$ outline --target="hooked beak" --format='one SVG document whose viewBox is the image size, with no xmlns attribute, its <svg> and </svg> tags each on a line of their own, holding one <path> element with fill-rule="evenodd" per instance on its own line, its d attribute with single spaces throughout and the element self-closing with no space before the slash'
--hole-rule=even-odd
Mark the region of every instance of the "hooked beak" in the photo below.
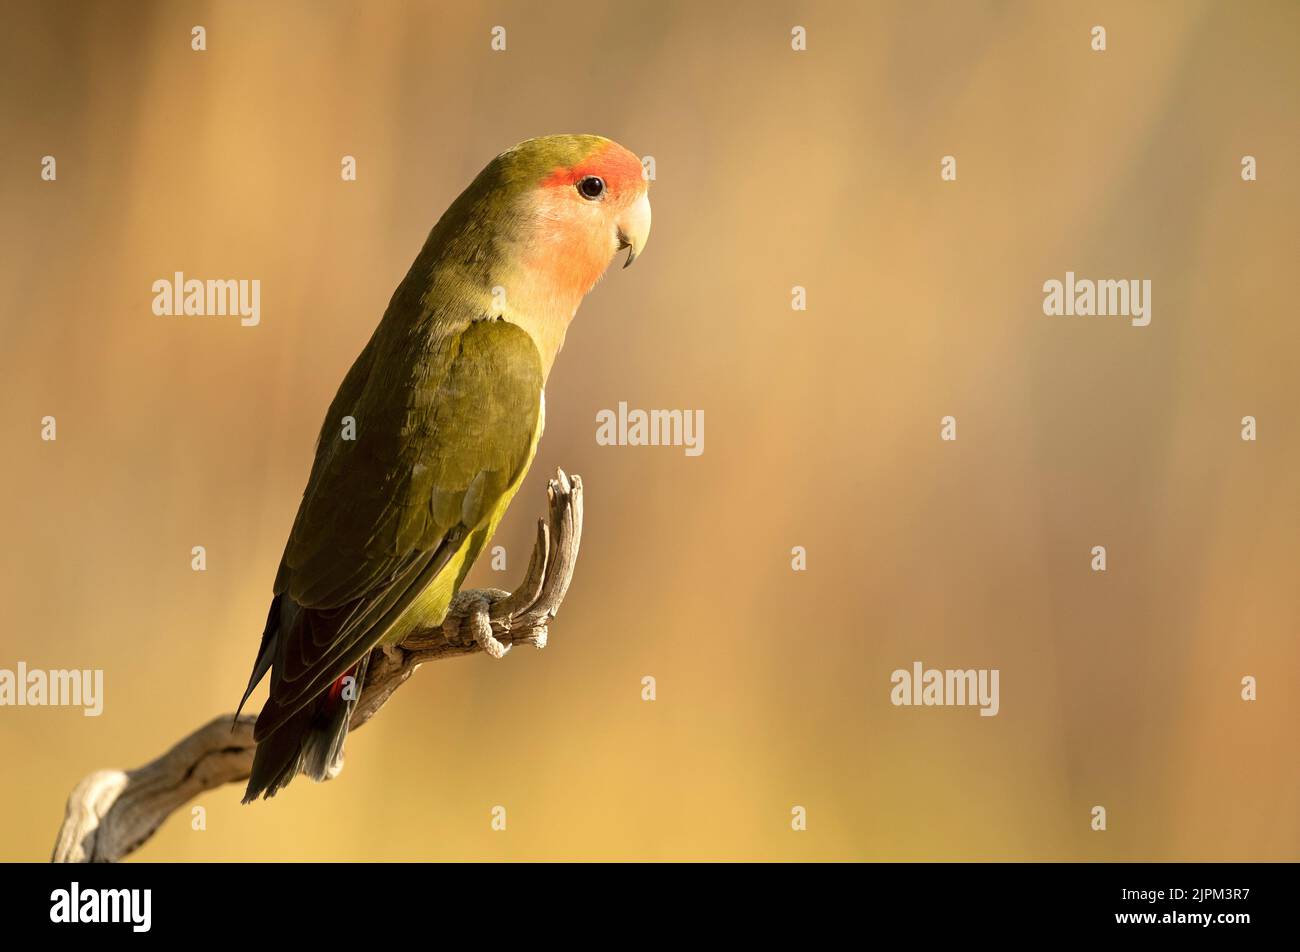
<svg viewBox="0 0 1300 952">
<path fill-rule="evenodd" d="M 644 248 L 651 227 L 651 210 L 647 194 L 643 191 L 636 202 L 623 213 L 617 223 L 618 250 L 631 249 L 623 267 L 629 267 Z"/>
</svg>

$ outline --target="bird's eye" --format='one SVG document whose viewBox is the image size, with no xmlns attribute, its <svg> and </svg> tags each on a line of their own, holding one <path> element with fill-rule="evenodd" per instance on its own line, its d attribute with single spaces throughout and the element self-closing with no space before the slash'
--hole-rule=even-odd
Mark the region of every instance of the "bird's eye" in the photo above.
<svg viewBox="0 0 1300 952">
<path fill-rule="evenodd" d="M 577 187 L 582 196 L 590 200 L 595 200 L 600 198 L 604 194 L 605 188 L 605 184 L 603 180 L 596 176 L 587 176 L 578 182 Z"/>
</svg>

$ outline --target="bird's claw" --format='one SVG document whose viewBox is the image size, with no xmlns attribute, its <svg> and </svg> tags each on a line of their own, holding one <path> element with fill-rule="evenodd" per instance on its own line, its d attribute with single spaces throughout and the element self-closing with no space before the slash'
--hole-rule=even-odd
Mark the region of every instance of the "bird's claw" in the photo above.
<svg viewBox="0 0 1300 952">
<path fill-rule="evenodd" d="M 500 641 L 494 636 L 490 614 L 491 601 L 478 592 L 472 591 L 458 593 L 453 602 L 443 626 L 444 635 L 449 642 L 457 643 L 463 619 L 468 625 L 474 641 L 490 656 L 496 659 L 504 657 L 509 651 L 511 646 Z"/>
</svg>

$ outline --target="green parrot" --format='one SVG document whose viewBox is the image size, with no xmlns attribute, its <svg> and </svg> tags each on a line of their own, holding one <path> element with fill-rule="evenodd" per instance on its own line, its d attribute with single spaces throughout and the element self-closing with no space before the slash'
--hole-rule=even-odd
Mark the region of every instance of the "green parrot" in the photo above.
<svg viewBox="0 0 1300 952">
<path fill-rule="evenodd" d="M 320 781 L 340 771 L 344 741 L 371 649 L 403 640 L 414 628 L 440 625 L 472 564 L 488 542 L 532 462 L 544 423 L 544 385 L 577 307 L 619 250 L 629 249 L 625 268 L 644 248 L 652 220 L 641 160 L 619 144 L 595 135 L 557 135 L 526 140 L 493 159 L 436 223 L 372 336 L 344 378 L 321 427 L 311 473 L 276 576 L 270 610 L 242 706 L 269 670 L 271 693 L 255 724 L 256 751 L 244 802 L 274 795 L 300 772 Z"/>
</svg>

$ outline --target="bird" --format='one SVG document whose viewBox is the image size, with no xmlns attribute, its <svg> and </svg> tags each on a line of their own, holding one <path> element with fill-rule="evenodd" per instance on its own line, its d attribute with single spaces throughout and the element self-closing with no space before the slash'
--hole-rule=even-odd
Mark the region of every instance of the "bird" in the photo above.
<svg viewBox="0 0 1300 952">
<path fill-rule="evenodd" d="M 595 135 L 549 135 L 521 142 L 493 158 L 436 222 L 370 338 L 345 376 L 324 418 L 306 487 L 277 572 L 267 618 L 240 712 L 257 685 L 269 674 L 269 697 L 254 723 L 255 753 L 243 803 L 274 796 L 301 772 L 318 781 L 334 778 L 342 768 L 344 742 L 373 648 L 401 642 L 414 629 L 441 625 L 465 576 L 492 536 L 535 456 L 545 420 L 545 383 L 579 305 L 619 252 L 627 250 L 626 268 L 643 252 L 650 228 L 649 180 L 637 155 L 610 139 Z"/>
</svg>

